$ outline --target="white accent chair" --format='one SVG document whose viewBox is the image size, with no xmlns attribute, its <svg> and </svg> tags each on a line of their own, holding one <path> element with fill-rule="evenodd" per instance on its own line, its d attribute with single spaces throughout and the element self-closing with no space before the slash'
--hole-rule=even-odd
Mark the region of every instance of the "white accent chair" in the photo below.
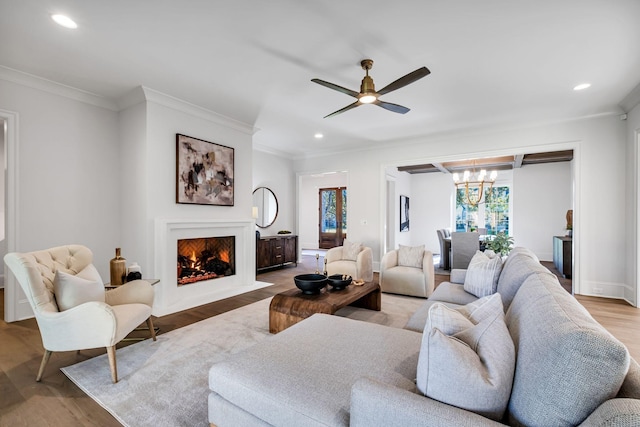
<svg viewBox="0 0 640 427">
<path fill-rule="evenodd" d="M 373 257 L 371 247 L 362 246 L 355 261 L 351 260 L 343 259 L 343 245 L 329 249 L 325 255 L 327 275 L 339 274 L 348 275 L 355 279 L 361 279 L 367 282 L 373 281 Z"/>
<path fill-rule="evenodd" d="M 92 262 L 93 254 L 87 247 L 80 245 L 68 245 L 27 253 L 9 253 L 3 258 L 6 264 L 16 277 L 28 299 L 34 312 L 40 332 L 45 352 L 36 379 L 40 382 L 45 367 L 53 351 L 70 351 L 106 347 L 113 383 L 118 382 L 115 351 L 116 344 L 142 323 L 146 322 L 154 341 L 156 340 L 154 327 L 150 316 L 154 297 L 154 290 L 147 281 L 139 280 L 128 282 L 118 288 L 105 292 L 104 297 L 105 302 L 95 301 L 86 302 L 63 311 L 59 311 L 54 292 L 54 278 L 57 270 L 75 276 Z"/>
<path fill-rule="evenodd" d="M 432 252 L 425 250 L 422 262 L 422 268 L 398 265 L 398 248 L 385 254 L 382 259 L 380 267 L 380 284 L 382 292 L 427 298 L 434 292 L 435 283 L 433 257 Z"/>
</svg>

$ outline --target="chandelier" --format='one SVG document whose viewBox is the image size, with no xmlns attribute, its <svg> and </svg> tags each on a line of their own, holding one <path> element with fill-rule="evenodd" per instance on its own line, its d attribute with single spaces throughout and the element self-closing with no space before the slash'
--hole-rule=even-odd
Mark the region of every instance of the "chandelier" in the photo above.
<svg viewBox="0 0 640 427">
<path fill-rule="evenodd" d="M 453 180 L 457 190 L 463 188 L 465 191 L 465 198 L 468 204 L 472 206 L 476 206 L 481 203 L 483 198 L 485 185 L 489 185 L 489 192 L 491 192 L 494 183 L 497 177 L 497 171 L 493 170 L 490 174 L 489 178 L 487 180 L 487 172 L 484 168 L 476 175 L 474 166 L 473 172 L 465 170 L 461 180 L 458 173 L 453 173 Z M 479 193 L 474 197 L 469 191 L 470 188 L 477 188 Z"/>
</svg>

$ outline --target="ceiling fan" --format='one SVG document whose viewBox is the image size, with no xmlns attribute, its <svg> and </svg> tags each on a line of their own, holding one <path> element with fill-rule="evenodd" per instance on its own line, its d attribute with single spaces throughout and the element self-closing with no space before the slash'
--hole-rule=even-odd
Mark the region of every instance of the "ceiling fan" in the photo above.
<svg viewBox="0 0 640 427">
<path fill-rule="evenodd" d="M 399 89 L 420 79 L 430 74 L 430 72 L 426 67 L 422 67 L 398 79 L 376 92 L 373 80 L 369 75 L 369 71 L 373 65 L 373 60 L 369 59 L 365 59 L 361 61 L 361 67 L 365 70 L 366 74 L 361 83 L 360 92 L 356 92 L 338 85 L 319 79 L 312 79 L 311 81 L 321 85 L 348 95 L 357 99 L 357 101 L 324 117 L 325 118 L 339 114 L 364 104 L 374 104 L 390 111 L 402 114 L 407 113 L 410 109 L 400 105 L 381 101 L 379 97 L 395 90 Z"/>
</svg>

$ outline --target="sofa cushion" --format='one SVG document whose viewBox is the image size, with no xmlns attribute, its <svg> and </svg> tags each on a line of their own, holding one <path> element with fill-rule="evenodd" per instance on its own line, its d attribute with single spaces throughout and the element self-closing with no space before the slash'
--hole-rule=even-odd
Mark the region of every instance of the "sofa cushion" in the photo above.
<svg viewBox="0 0 640 427">
<path fill-rule="evenodd" d="M 442 304 L 435 304 L 431 307 L 423 335 L 417 373 L 417 388 L 430 398 L 477 413 L 495 420 L 501 420 L 509 400 L 515 364 L 515 353 L 514 346 L 504 321 L 504 313 L 500 296 L 495 294 L 457 309 L 451 309 Z"/>
<path fill-rule="evenodd" d="M 359 242 L 351 242 L 345 239 L 343 243 L 342 259 L 345 260 L 356 261 L 358 255 L 362 249 L 362 244 Z"/>
<path fill-rule="evenodd" d="M 592 318 L 583 306 L 561 287 L 556 277 L 549 272 L 534 274 L 527 278 L 516 294 L 506 314 L 506 322 L 516 347 L 517 360 L 512 393 L 508 408 L 509 425 L 538 425 L 542 419 L 545 425 L 563 426 L 578 425 L 603 402 L 614 397 L 620 388 L 629 367 L 630 358 L 625 346 L 616 339 Z"/>
<path fill-rule="evenodd" d="M 399 245 L 398 254 L 398 265 L 401 266 L 412 267 L 422 269 L 423 265 L 423 261 L 425 250 L 424 245 L 417 246 L 411 247 L 409 246 Z"/>
<path fill-rule="evenodd" d="M 430 298 L 422 304 L 411 316 L 403 328 L 410 330 L 422 333 L 424 331 L 429 311 L 432 305 L 437 304 L 442 304 L 448 307 L 453 308 L 458 308 L 462 306 L 460 304 L 450 303 L 441 301 L 433 300 Z"/>
<path fill-rule="evenodd" d="M 496 293 L 497 289 L 497 284 L 502 268 L 502 259 L 493 252 L 493 258 L 478 250 L 471 260 L 467 269 L 464 282 L 464 290 L 474 295 L 479 298 Z"/>
<path fill-rule="evenodd" d="M 478 298 L 464 290 L 463 284 L 448 282 L 441 282 L 431 295 L 430 299 L 444 302 L 448 302 L 463 305 L 476 301 Z"/>
<path fill-rule="evenodd" d="M 523 248 L 515 248 L 510 254 L 504 263 L 497 285 L 497 292 L 501 295 L 505 312 L 511 303 L 519 288 L 530 275 L 543 272 L 548 273 L 549 271 L 540 263 L 535 255 L 530 251 Z"/>
<path fill-rule="evenodd" d="M 213 365 L 209 373 L 209 386 L 212 391 L 230 403 L 273 425 L 318 426 L 348 426 L 351 388 L 359 378 L 367 376 L 385 383 L 415 392 L 415 377 L 421 338 L 421 334 L 410 331 L 330 315 L 316 314 L 262 341 L 222 362 Z"/>
<path fill-rule="evenodd" d="M 429 297 L 429 300 L 427 301 L 416 310 L 407 323 L 404 328 L 414 331 L 420 332 L 424 331 L 429 309 L 435 302 L 441 302 L 450 307 L 456 307 L 476 301 L 477 297 L 465 291 L 463 284 L 448 282 L 442 282 Z"/>
<path fill-rule="evenodd" d="M 105 302 L 105 289 L 101 278 L 96 268 L 91 263 L 82 270 L 75 275 L 69 274 L 59 270 L 56 271 L 53 283 L 56 302 L 60 311 L 64 311 L 84 303 L 94 301 Z"/>
</svg>

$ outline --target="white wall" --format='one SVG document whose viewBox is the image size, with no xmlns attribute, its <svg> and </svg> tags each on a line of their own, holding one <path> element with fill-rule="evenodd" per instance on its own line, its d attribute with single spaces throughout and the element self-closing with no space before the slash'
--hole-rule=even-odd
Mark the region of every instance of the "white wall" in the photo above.
<svg viewBox="0 0 640 427">
<path fill-rule="evenodd" d="M 15 152 L 10 156 L 16 160 L 7 166 L 13 169 L 6 173 L 15 177 L 15 206 L 4 206 L 14 212 L 15 223 L 11 232 L 15 237 L 8 249 L 24 252 L 73 243 L 82 244 L 92 249 L 96 266 L 102 277 L 108 277 L 110 260 L 120 235 L 120 172 L 117 138 L 118 127 L 117 112 L 79 99 L 86 95 L 75 97 L 63 95 L 70 89 L 57 87 L 49 91 L 51 84 L 42 85 L 43 89 L 38 89 L 0 77 L 0 109 L 11 112 L 15 129 L 8 130 L 14 135 Z M 22 291 L 16 283 L 7 279 L 8 286 L 5 295 L 5 317 L 9 320 L 19 320 L 33 315 Z"/>
<path fill-rule="evenodd" d="M 416 174 L 412 175 L 411 183 L 413 196 L 412 201 L 412 215 L 414 219 L 412 226 L 413 241 L 414 245 L 424 244 L 426 249 L 434 253 L 440 253 L 440 245 L 436 230 L 444 228 L 453 228 L 452 214 L 453 210 L 452 204 L 454 191 L 454 187 L 451 175 L 442 173 L 429 173 L 425 174 Z"/>
<path fill-rule="evenodd" d="M 620 298 L 624 296 L 629 285 L 635 290 L 635 283 L 626 283 L 627 278 L 625 257 L 618 255 L 625 252 L 627 217 L 625 210 L 625 167 L 626 141 L 626 124 L 614 115 L 518 129 L 496 130 L 477 133 L 427 137 L 371 147 L 367 151 L 295 160 L 294 168 L 298 174 L 316 170 L 325 164 L 350 170 L 350 202 L 357 210 L 353 215 L 368 215 L 367 227 L 352 227 L 351 232 L 355 240 L 371 240 L 375 259 L 380 260 L 384 229 L 385 167 L 506 154 L 522 154 L 527 152 L 575 149 L 575 173 L 574 248 L 578 270 L 574 272 L 575 291 L 582 294 L 594 294 L 594 288 L 603 289 L 602 295 Z"/>
<path fill-rule="evenodd" d="M 153 230 L 147 226 L 147 209 L 146 196 L 148 192 L 147 172 L 148 164 L 146 157 L 147 143 L 147 128 L 146 124 L 147 104 L 140 91 L 141 101 L 119 112 L 119 130 L 120 160 L 122 167 L 121 197 L 122 205 L 120 214 L 122 231 L 120 243 L 122 256 L 127 259 L 127 266 L 135 262 L 140 265 L 142 274 L 147 278 L 152 271 L 147 256 L 147 242 L 153 239 Z"/>
<path fill-rule="evenodd" d="M 41 90 L 0 79 L 0 108 L 18 113 L 17 179 L 19 184 L 18 201 L 18 218 L 15 247 L 19 251 L 29 251 L 73 243 L 84 244 L 92 249 L 96 266 L 103 277 L 108 277 L 110 260 L 120 235 L 120 193 L 121 167 L 119 163 L 118 130 L 118 117 L 116 112 Z"/>
<path fill-rule="evenodd" d="M 414 207 L 415 199 L 412 195 L 412 188 L 411 175 L 406 172 L 400 172 L 394 166 L 386 169 L 385 174 L 387 180 L 391 178 L 395 181 L 394 189 L 396 194 L 387 195 L 390 200 L 389 205 L 393 213 L 393 218 L 387 218 L 386 226 L 391 229 L 394 234 L 394 238 L 395 244 L 393 248 L 389 246 L 386 251 L 390 251 L 399 247 L 398 245 L 412 246 L 414 244 L 416 233 L 415 225 L 419 218 Z M 409 231 L 400 232 L 400 196 L 407 196 L 409 199 Z M 374 263 L 379 260 L 374 259 Z"/>
<path fill-rule="evenodd" d="M 540 260 L 553 261 L 553 236 L 564 236 L 566 232 L 566 211 L 573 208 L 572 179 L 572 170 L 570 162 L 560 162 L 536 165 L 529 165 L 513 170 L 513 185 L 512 189 L 513 207 L 513 221 L 512 234 L 515 245 L 528 247 L 537 255 Z"/>
<path fill-rule="evenodd" d="M 302 249 L 319 249 L 319 189 L 324 188 L 347 187 L 347 235 L 349 240 L 352 226 L 351 211 L 351 190 L 349 187 L 349 178 L 347 173 L 341 173 L 336 173 L 305 175 L 299 177 L 299 201 L 298 205 L 299 213 L 299 225 L 298 229 L 299 237 L 299 244 Z"/>
<path fill-rule="evenodd" d="M 296 209 L 295 186 L 295 175 L 293 171 L 293 161 L 289 159 L 261 151 L 253 150 L 253 176 L 252 191 L 259 187 L 266 187 L 271 189 L 277 198 L 278 204 L 278 213 L 273 225 L 269 227 L 259 229 L 262 236 L 276 235 L 279 230 L 288 230 L 297 233 L 295 222 Z"/>
</svg>

